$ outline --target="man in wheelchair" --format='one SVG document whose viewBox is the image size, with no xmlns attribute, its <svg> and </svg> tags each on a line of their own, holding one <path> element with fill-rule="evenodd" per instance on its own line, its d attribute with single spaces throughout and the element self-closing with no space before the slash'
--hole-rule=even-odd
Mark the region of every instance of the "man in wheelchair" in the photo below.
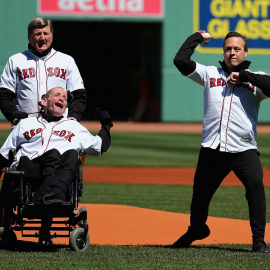
<svg viewBox="0 0 270 270">
<path fill-rule="evenodd" d="M 89 131 L 78 122 L 74 120 L 69 120 L 63 116 L 68 103 L 67 91 L 57 86 L 46 93 L 41 102 L 42 109 L 40 117 L 23 118 L 12 131 L 3 145 L 0 150 L 0 169 L 11 166 L 18 166 L 19 169 L 26 168 L 25 177 L 36 190 L 33 197 L 33 204 L 60 204 L 65 201 L 66 193 L 78 169 L 78 149 L 89 155 L 100 156 L 109 149 L 111 140 L 110 129 L 113 125 L 109 114 L 105 111 L 98 109 L 97 112 L 101 125 L 101 129 L 96 136 L 92 135 Z M 39 242 L 45 240 L 51 243 L 50 233 L 49 229 L 51 220 L 50 218 L 42 220 L 39 236 Z M 9 196 L 8 191 L 8 178 L 3 180 L 0 196 L 0 228 L 3 226 L 2 215 L 5 199 Z M 10 151 L 16 151 L 15 158 L 10 158 Z M 33 176 L 38 174 L 38 178 Z"/>
</svg>

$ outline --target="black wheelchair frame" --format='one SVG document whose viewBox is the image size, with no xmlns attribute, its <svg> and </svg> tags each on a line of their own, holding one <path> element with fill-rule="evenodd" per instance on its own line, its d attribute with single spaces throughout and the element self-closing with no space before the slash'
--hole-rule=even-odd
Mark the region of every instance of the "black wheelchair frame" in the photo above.
<svg viewBox="0 0 270 270">
<path fill-rule="evenodd" d="M 71 249 L 77 251 L 83 251 L 87 250 L 90 244 L 90 237 L 88 232 L 87 213 L 86 207 L 77 208 L 83 192 L 83 179 L 82 175 L 85 156 L 84 152 L 78 152 L 79 164 L 78 172 L 71 185 L 70 188 L 67 201 L 60 204 L 51 204 L 47 205 L 41 204 L 34 204 L 32 201 L 33 192 L 31 190 L 31 185 L 25 181 L 24 176 L 25 172 L 14 168 L 4 168 L 5 175 L 11 183 L 12 189 L 12 193 L 7 202 L 3 206 L 2 218 L 4 231 L 2 232 L 10 245 L 15 246 L 17 242 L 17 237 L 14 231 L 21 231 L 21 237 L 39 237 L 39 231 L 41 228 L 41 222 L 42 218 L 46 218 L 48 215 L 53 218 L 52 223 L 50 228 L 50 232 L 54 232 L 51 236 L 52 238 L 63 237 L 69 237 L 69 244 Z M 55 220 L 55 218 L 66 218 L 63 220 Z M 60 234 L 60 231 L 65 233 Z"/>
</svg>

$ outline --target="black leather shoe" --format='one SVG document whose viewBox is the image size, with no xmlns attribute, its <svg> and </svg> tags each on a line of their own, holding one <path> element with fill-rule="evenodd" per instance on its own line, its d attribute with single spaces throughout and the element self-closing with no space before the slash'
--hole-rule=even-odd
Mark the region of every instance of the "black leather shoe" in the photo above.
<svg viewBox="0 0 270 270">
<path fill-rule="evenodd" d="M 257 241 L 259 242 L 254 242 L 252 248 L 252 252 L 263 253 L 270 253 L 270 249 L 266 244 L 264 241 Z"/>
<path fill-rule="evenodd" d="M 187 232 L 178 239 L 172 246 L 174 248 L 186 248 L 190 247 L 191 243 L 196 240 L 201 240 L 209 236 L 210 235 L 210 231 L 208 226 L 205 224 L 204 226 L 199 229 L 199 228 L 194 229 L 196 228 L 189 227 Z"/>
</svg>

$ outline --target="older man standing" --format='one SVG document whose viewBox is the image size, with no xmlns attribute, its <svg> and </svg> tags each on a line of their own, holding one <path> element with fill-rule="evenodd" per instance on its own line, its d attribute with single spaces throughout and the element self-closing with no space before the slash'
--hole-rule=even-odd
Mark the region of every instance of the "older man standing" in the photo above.
<svg viewBox="0 0 270 270">
<path fill-rule="evenodd" d="M 38 104 L 41 100 L 42 96 L 50 89 L 56 87 L 60 87 L 72 93 L 73 99 L 70 104 L 67 116 L 71 119 L 80 121 L 82 114 L 86 107 L 86 93 L 82 78 L 73 58 L 52 48 L 53 36 L 53 26 L 51 21 L 44 18 L 34 17 L 28 26 L 28 50 L 11 56 L 8 61 L 1 76 L 0 85 L 0 108 L 4 116 L 14 125 L 18 124 L 19 119 L 31 116 L 36 116 L 39 110 Z"/>
</svg>

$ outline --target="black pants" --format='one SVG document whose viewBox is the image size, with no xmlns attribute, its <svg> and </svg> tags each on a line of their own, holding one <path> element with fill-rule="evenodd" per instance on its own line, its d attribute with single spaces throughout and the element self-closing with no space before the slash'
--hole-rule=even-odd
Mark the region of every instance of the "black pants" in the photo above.
<svg viewBox="0 0 270 270">
<path fill-rule="evenodd" d="M 42 202 L 45 195 L 51 193 L 58 194 L 63 200 L 66 193 L 70 184 L 74 178 L 78 170 L 78 155 L 77 151 L 72 149 L 67 151 L 61 155 L 58 150 L 52 149 L 45 153 L 41 156 L 32 160 L 25 157 L 21 157 L 19 168 L 25 172 L 25 177 L 31 184 L 34 190 L 36 190 L 34 197 L 34 202 Z"/>
<path fill-rule="evenodd" d="M 238 153 L 232 153 L 220 152 L 219 149 L 214 150 L 209 148 L 204 148 L 202 147 L 200 151 L 197 167 L 194 179 L 193 194 L 191 206 L 191 212 L 190 223 L 192 227 L 199 227 L 206 223 L 208 215 L 209 204 L 215 192 L 229 172 L 233 171 L 243 184 L 246 190 L 246 198 L 248 202 L 249 210 L 250 223 L 253 241 L 263 241 L 265 232 L 266 220 L 266 204 L 263 180 L 263 173 L 261 163 L 259 159 L 259 152 L 256 150 L 249 150 Z"/>
</svg>

